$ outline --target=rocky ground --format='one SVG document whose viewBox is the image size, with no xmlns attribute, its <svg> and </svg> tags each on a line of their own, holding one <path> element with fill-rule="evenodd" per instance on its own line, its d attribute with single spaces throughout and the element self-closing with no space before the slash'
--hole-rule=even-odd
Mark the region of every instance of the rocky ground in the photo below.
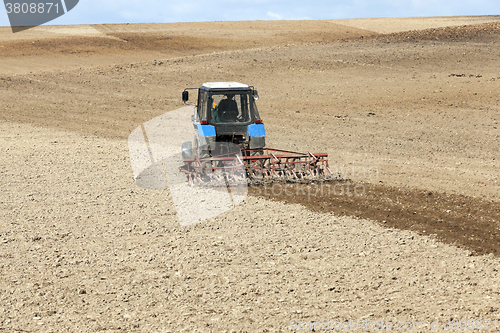
<svg viewBox="0 0 500 333">
<path fill-rule="evenodd" d="M 445 331 L 455 318 L 489 331 L 500 328 L 499 227 L 500 215 L 498 143 L 499 139 L 500 17 L 477 17 L 310 21 L 229 22 L 136 25 L 46 26 L 12 34 L 9 28 L 0 28 L 0 183 L 0 332 L 90 332 L 101 331 L 150 332 L 278 332 L 301 328 L 323 328 L 348 321 L 359 323 L 359 331 L 373 331 L 372 323 L 416 324 L 414 331 L 426 331 L 430 321 Z M 249 188 L 249 196 L 235 209 L 186 228 L 180 226 L 169 190 L 146 190 L 135 184 L 129 156 L 128 138 L 132 131 L 148 120 L 183 106 L 180 96 L 185 87 L 197 87 L 207 81 L 234 81 L 250 84 L 260 90 L 259 109 L 265 123 L 270 147 L 302 151 L 328 152 L 331 169 L 350 181 L 339 182 L 335 193 L 316 188 Z"/>
</svg>

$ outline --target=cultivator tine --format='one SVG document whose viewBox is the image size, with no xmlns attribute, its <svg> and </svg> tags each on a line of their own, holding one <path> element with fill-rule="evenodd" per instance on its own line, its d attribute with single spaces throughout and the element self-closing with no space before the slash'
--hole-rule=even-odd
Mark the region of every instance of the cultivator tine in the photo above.
<svg viewBox="0 0 500 333">
<path fill-rule="evenodd" d="M 248 183 L 266 184 L 272 181 L 287 182 L 299 182 L 304 183 L 316 181 L 326 181 L 334 179 L 328 164 L 326 153 L 316 154 L 309 152 L 307 154 L 273 149 L 248 149 L 242 151 L 242 157 L 238 154 L 224 154 L 205 159 L 201 159 L 185 160 L 185 165 L 180 168 L 180 171 L 188 174 L 188 181 L 196 180 L 201 184 L 208 182 L 224 185 L 226 181 L 233 183 L 237 183 L 241 184 L 246 179 Z"/>
</svg>

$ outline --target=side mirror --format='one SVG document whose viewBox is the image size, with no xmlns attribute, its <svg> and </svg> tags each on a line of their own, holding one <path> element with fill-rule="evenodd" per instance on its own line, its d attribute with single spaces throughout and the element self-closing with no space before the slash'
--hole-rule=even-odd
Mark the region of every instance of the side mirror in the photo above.
<svg viewBox="0 0 500 333">
<path fill-rule="evenodd" d="M 258 100 L 259 98 L 259 96 L 257 90 L 253 90 L 253 96 L 254 100 Z"/>
<path fill-rule="evenodd" d="M 189 99 L 189 95 L 188 90 L 187 92 L 186 90 L 182 92 L 182 100 L 185 104 Z"/>
</svg>

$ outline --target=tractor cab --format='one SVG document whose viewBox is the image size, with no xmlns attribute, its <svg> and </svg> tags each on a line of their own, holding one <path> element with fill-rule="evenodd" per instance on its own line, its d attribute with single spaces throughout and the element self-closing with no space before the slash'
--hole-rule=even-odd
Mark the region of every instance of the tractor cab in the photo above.
<svg viewBox="0 0 500 333">
<path fill-rule="evenodd" d="M 195 134 L 192 146 L 193 153 L 202 156 L 207 153 L 210 148 L 211 143 L 220 142 L 229 142 L 238 145 L 242 149 L 265 148 L 265 130 L 255 102 L 258 98 L 257 91 L 247 85 L 235 82 L 210 82 L 202 85 L 198 90 L 198 100 L 195 106 L 195 112 L 192 118 Z M 189 96 L 188 88 L 182 94 L 183 102 L 187 104 Z"/>
</svg>

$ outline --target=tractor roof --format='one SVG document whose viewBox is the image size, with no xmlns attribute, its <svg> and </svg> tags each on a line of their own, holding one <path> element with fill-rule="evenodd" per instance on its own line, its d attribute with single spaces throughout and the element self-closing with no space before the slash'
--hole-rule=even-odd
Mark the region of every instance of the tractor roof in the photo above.
<svg viewBox="0 0 500 333">
<path fill-rule="evenodd" d="M 236 82 L 208 82 L 203 84 L 201 88 L 216 89 L 248 89 L 249 87 L 248 85 Z"/>
</svg>

